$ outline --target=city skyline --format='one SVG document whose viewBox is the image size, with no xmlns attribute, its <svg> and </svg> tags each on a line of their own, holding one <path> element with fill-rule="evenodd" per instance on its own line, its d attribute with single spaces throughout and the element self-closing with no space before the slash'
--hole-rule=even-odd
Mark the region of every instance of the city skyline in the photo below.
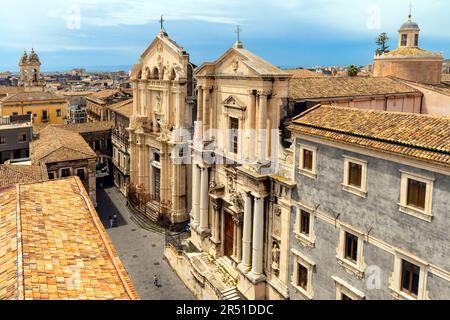
<svg viewBox="0 0 450 320">
<path fill-rule="evenodd" d="M 164 13 L 165 27 L 170 36 L 190 53 L 192 61 L 197 64 L 213 60 L 236 41 L 235 25 L 240 25 L 243 31 L 241 37 L 245 46 L 279 67 L 309 67 L 317 65 L 364 65 L 371 62 L 376 47 L 375 38 L 380 32 L 388 32 L 391 49 L 396 47 L 398 26 L 407 20 L 409 1 L 398 1 L 394 4 L 384 0 L 352 4 L 348 1 L 341 2 L 328 0 L 317 1 L 312 4 L 294 0 L 281 2 L 268 0 L 263 3 L 214 2 L 214 6 L 204 1 L 198 1 L 193 5 L 174 0 L 166 5 L 154 0 L 151 4 L 137 0 L 129 2 L 126 6 L 115 0 L 86 1 L 82 0 L 53 4 L 42 0 L 39 7 L 31 1 L 23 0 L 6 4 L 0 16 L 0 26 L 7 31 L 0 35 L 0 70 L 18 71 L 17 62 L 24 50 L 35 49 L 44 60 L 43 71 L 62 71 L 76 67 L 115 69 L 126 68 L 137 62 L 135 57 L 140 55 L 159 31 L 158 17 Z M 421 47 L 431 51 L 450 51 L 448 37 L 449 22 L 444 17 L 446 4 L 440 0 L 428 2 L 418 0 L 413 2 L 413 19 L 422 29 Z M 23 19 L 23 23 L 17 24 L 17 18 Z"/>
</svg>

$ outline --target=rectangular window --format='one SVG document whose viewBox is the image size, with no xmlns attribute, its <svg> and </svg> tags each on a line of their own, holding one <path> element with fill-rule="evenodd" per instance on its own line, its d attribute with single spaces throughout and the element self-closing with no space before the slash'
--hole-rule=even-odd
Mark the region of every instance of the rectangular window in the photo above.
<svg viewBox="0 0 450 320">
<path fill-rule="evenodd" d="M 415 46 L 418 47 L 419 40 L 419 36 L 417 33 L 415 36 Z"/>
<path fill-rule="evenodd" d="M 407 46 L 407 36 L 408 38 L 407 34 L 402 34 L 401 37 L 401 46 Z"/>
<path fill-rule="evenodd" d="M 78 169 L 77 171 L 77 175 L 80 179 L 82 181 L 86 180 L 85 179 L 85 173 L 84 169 Z"/>
<path fill-rule="evenodd" d="M 291 251 L 294 255 L 294 259 L 292 279 L 291 283 L 297 292 L 306 299 L 310 300 L 314 299 L 313 286 L 313 276 L 315 265 L 315 263 L 307 258 L 301 255 L 299 251 L 292 249 Z"/>
<path fill-rule="evenodd" d="M 407 205 L 410 206 L 421 209 L 421 210 L 425 210 L 426 188 L 426 183 L 414 180 L 415 179 L 408 179 L 407 201 Z"/>
<path fill-rule="evenodd" d="M 233 154 L 238 154 L 239 150 L 238 151 L 239 145 L 239 136 L 238 138 L 239 130 L 239 119 L 231 117 L 230 118 L 230 152 L 235 153 Z"/>
<path fill-rule="evenodd" d="M 368 162 L 364 160 L 358 159 L 344 155 L 344 169 L 343 190 L 361 197 L 366 198 L 367 196 L 367 182 Z"/>
<path fill-rule="evenodd" d="M 345 258 L 355 263 L 357 262 L 358 252 L 358 237 L 347 232 L 345 234 Z"/>
<path fill-rule="evenodd" d="M 433 188 L 435 179 L 430 176 L 424 176 L 413 173 L 411 173 L 400 170 L 401 174 L 400 199 L 399 210 L 402 212 L 426 221 L 431 222 L 433 217 L 432 210 L 432 204 Z"/>
<path fill-rule="evenodd" d="M 303 149 L 303 167 L 302 169 L 309 171 L 313 171 L 313 151 L 305 149 Z"/>
<path fill-rule="evenodd" d="M 18 135 L 18 142 L 27 142 L 27 137 L 26 133 L 22 133 Z"/>
<path fill-rule="evenodd" d="M 55 173 L 53 172 L 49 172 L 48 174 L 49 180 L 54 180 L 55 178 Z"/>
<path fill-rule="evenodd" d="M 300 232 L 305 235 L 308 236 L 310 235 L 310 213 L 303 210 L 301 210 L 301 217 L 300 228 Z"/>
<path fill-rule="evenodd" d="M 69 177 L 71 174 L 70 169 L 66 168 L 67 169 L 62 169 L 61 172 L 61 176 L 62 178 Z"/>
<path fill-rule="evenodd" d="M 297 286 L 301 288 L 307 292 L 308 290 L 308 269 L 301 264 L 299 262 L 298 267 L 298 277 Z"/>
<path fill-rule="evenodd" d="M 0 136 L 0 145 L 2 145 L 6 144 L 6 137 L 4 136 Z"/>
<path fill-rule="evenodd" d="M 42 113 L 42 120 L 43 122 L 47 122 L 48 120 L 48 114 L 47 110 L 43 110 Z"/>
<path fill-rule="evenodd" d="M 299 148 L 299 173 L 308 177 L 315 179 L 317 178 L 316 171 L 316 160 L 317 148 L 310 146 L 304 145 L 300 145 Z"/>
<path fill-rule="evenodd" d="M 62 115 L 61 109 L 57 109 L 56 112 L 57 117 L 61 117 Z"/>
<path fill-rule="evenodd" d="M 420 267 L 417 266 L 407 261 L 403 260 L 402 261 L 401 284 L 401 290 L 412 296 L 417 297 L 418 295 L 419 289 Z"/>
<path fill-rule="evenodd" d="M 352 162 L 349 162 L 349 178 L 348 176 L 349 185 L 354 187 L 361 188 L 362 186 L 362 173 L 363 167 L 361 164 L 357 164 Z"/>
</svg>

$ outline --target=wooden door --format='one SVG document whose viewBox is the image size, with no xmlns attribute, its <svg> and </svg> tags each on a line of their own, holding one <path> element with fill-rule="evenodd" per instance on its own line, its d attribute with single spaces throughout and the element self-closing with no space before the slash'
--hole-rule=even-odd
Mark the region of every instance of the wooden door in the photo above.
<svg viewBox="0 0 450 320">
<path fill-rule="evenodd" d="M 225 212 L 225 246 L 224 250 L 225 256 L 231 257 L 233 255 L 234 239 L 234 222 L 232 217 L 231 214 Z"/>
</svg>

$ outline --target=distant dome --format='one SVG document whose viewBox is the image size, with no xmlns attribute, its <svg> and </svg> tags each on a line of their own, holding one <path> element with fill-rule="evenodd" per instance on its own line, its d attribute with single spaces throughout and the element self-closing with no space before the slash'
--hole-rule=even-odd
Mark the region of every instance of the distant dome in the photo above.
<svg viewBox="0 0 450 320">
<path fill-rule="evenodd" d="M 411 16 L 410 16 L 408 21 L 403 24 L 402 25 L 400 29 L 401 30 L 420 30 L 420 29 L 417 23 L 416 23 L 411 20 Z"/>
</svg>

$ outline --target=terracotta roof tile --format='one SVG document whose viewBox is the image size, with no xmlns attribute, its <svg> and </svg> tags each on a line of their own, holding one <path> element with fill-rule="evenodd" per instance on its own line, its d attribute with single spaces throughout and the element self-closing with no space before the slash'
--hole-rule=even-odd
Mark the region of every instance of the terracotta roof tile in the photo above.
<svg viewBox="0 0 450 320">
<path fill-rule="evenodd" d="M 101 121 L 97 122 L 85 123 L 74 124 L 70 124 L 58 126 L 56 127 L 63 129 L 75 132 L 82 134 L 84 133 L 97 132 L 111 130 L 114 125 L 115 124 L 111 121 Z"/>
<path fill-rule="evenodd" d="M 118 113 L 130 119 L 133 113 L 133 99 L 129 99 L 112 105 L 107 108 L 111 109 L 113 111 Z"/>
<path fill-rule="evenodd" d="M 0 100 L 1 102 L 6 103 L 25 102 L 48 101 L 53 101 L 60 100 L 67 101 L 64 97 L 57 94 L 52 93 L 48 92 L 23 92 L 11 95 L 10 95 Z"/>
<path fill-rule="evenodd" d="M 13 86 L 0 86 L 0 96 L 16 94 L 24 91 L 24 89 L 23 87 Z"/>
<path fill-rule="evenodd" d="M 296 132 L 317 136 L 345 143 L 349 143 L 378 150 L 401 154 L 412 157 L 436 162 L 450 166 L 450 117 L 444 117 L 414 114 L 355 109 L 324 105 L 313 108 L 294 119 L 290 128 Z"/>
<path fill-rule="evenodd" d="M 441 57 L 439 54 L 430 52 L 419 48 L 413 47 L 401 47 L 394 50 L 377 57 L 387 57 L 404 56 L 408 56 L 427 57 Z"/>
<path fill-rule="evenodd" d="M 286 72 L 293 75 L 292 79 L 299 78 L 322 78 L 326 76 L 317 72 L 312 71 L 305 69 L 284 69 Z"/>
<path fill-rule="evenodd" d="M 0 299 L 52 300 L 69 299 L 94 299 L 98 300 L 117 299 L 125 300 L 140 299 L 107 234 L 100 221 L 79 178 L 78 177 L 32 184 L 26 184 L 0 191 L 0 206 L 7 208 L 0 211 L 0 278 Z"/>
<path fill-rule="evenodd" d="M 395 79 L 380 77 L 325 77 L 321 78 L 295 78 L 290 80 L 290 97 L 295 100 L 308 99 L 335 98 L 346 97 L 368 96 L 394 94 L 419 93 L 419 91 Z"/>
<path fill-rule="evenodd" d="M 96 158 L 96 154 L 79 134 L 75 132 L 63 129 L 57 126 L 50 125 L 39 131 L 39 138 L 30 143 L 30 152 L 33 163 L 52 163 L 77 160 Z"/>
<path fill-rule="evenodd" d="M 10 165 L 4 164 L 0 166 L 0 187 L 11 185 L 19 183 L 29 183 L 34 182 L 43 181 L 47 180 L 47 174 L 45 166 L 37 165 Z"/>
</svg>

